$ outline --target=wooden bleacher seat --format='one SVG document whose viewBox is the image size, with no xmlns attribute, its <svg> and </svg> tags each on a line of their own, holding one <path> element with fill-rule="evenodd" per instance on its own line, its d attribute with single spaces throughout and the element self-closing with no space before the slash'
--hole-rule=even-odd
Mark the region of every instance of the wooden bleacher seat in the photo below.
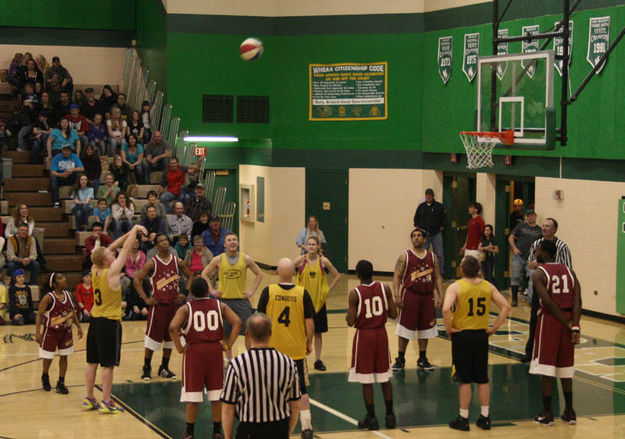
<svg viewBox="0 0 625 439">
<path fill-rule="evenodd" d="M 0 211 L 2 215 L 10 215 L 9 209 L 9 205 L 7 200 L 2 200 L 0 203 Z"/>
<path fill-rule="evenodd" d="M 92 233 L 90 232 L 84 231 L 86 232 L 76 232 L 77 244 L 77 246 L 82 247 L 84 247 L 86 238 Z"/>
<path fill-rule="evenodd" d="M 147 193 L 152 190 L 157 191 L 158 193 L 159 188 L 159 184 L 151 184 L 149 185 L 137 185 L 136 188 L 136 198 L 147 198 Z"/>
</svg>

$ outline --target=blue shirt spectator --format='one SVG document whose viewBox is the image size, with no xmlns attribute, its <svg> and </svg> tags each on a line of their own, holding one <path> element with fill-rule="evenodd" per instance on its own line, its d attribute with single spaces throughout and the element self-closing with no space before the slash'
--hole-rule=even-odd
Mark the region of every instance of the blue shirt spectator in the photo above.
<svg viewBox="0 0 625 439">
<path fill-rule="evenodd" d="M 69 169 L 80 168 L 84 168 L 84 166 L 80 159 L 76 154 L 72 152 L 68 157 L 64 157 L 63 153 L 59 153 L 54 156 L 51 166 L 50 170 L 53 171 L 62 173 Z"/>
<path fill-rule="evenodd" d="M 142 145 L 141 144 L 137 144 L 136 150 L 132 154 L 129 150 L 129 145 L 127 144 L 123 144 L 121 149 L 125 152 L 126 156 L 126 160 L 130 163 L 135 163 L 137 160 L 139 155 L 144 153 L 144 150 Z"/>
<path fill-rule="evenodd" d="M 211 252 L 215 257 L 221 254 L 225 251 L 224 246 L 224 239 L 227 234 L 232 233 L 226 229 L 221 227 L 221 223 L 219 217 L 212 217 L 209 222 L 209 228 L 203 232 L 202 237 L 205 245 Z"/>
<path fill-rule="evenodd" d="M 67 138 L 59 128 L 53 130 L 49 137 L 52 140 L 51 149 L 53 153 L 56 151 L 60 151 L 64 145 L 71 145 L 72 151 L 76 151 L 76 142 L 79 141 L 79 137 L 77 133 L 74 129 L 70 128 L 69 130 L 69 134 Z"/>
<path fill-rule="evenodd" d="M 98 207 L 96 207 L 93 213 L 93 215 L 97 217 L 100 223 L 104 224 L 106 220 L 107 217 L 111 216 L 111 209 L 107 206 L 103 211 Z"/>
<path fill-rule="evenodd" d="M 84 188 L 78 189 L 77 194 L 76 193 L 78 199 L 83 202 L 94 198 L 94 192 L 92 187 L 88 187 Z"/>
</svg>

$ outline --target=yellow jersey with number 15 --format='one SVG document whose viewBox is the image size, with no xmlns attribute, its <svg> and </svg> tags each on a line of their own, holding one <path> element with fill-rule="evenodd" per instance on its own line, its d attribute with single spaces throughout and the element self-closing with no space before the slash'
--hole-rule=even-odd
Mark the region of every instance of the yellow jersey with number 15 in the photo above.
<svg viewBox="0 0 625 439">
<path fill-rule="evenodd" d="M 272 325 L 272 334 L 270 340 L 270 346 L 294 360 L 304 359 L 306 355 L 307 340 L 306 335 L 304 311 L 304 287 L 295 285 L 289 289 L 282 288 L 280 284 L 273 284 L 269 286 L 269 295 L 266 310 L 267 316 L 271 319 Z"/>
<path fill-rule="evenodd" d="M 115 290 L 110 288 L 107 277 L 109 268 L 98 270 L 95 266 L 92 269 L 92 283 L 94 294 L 94 305 L 92 309 L 92 317 L 102 317 L 114 320 L 121 320 L 123 316 L 122 305 L 122 297 L 121 286 Z"/>
<path fill-rule="evenodd" d="M 459 330 L 469 330 L 488 329 L 488 324 L 490 309 L 492 292 L 490 283 L 484 280 L 478 283 L 472 283 L 461 279 L 457 281 L 460 287 L 460 294 L 455 305 L 455 309 L 452 314 L 452 326 Z"/>
</svg>

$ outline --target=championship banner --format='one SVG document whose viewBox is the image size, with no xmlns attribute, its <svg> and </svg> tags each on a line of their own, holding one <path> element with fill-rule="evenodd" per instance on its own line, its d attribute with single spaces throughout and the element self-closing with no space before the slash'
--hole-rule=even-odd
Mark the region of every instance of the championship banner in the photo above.
<svg viewBox="0 0 625 439">
<path fill-rule="evenodd" d="M 446 37 L 440 37 L 438 41 L 438 67 L 439 75 L 445 84 L 447 84 L 450 78 L 452 71 L 453 45 L 453 36 L 448 36 Z"/>
<path fill-rule="evenodd" d="M 589 27 L 589 36 L 588 45 L 587 60 L 593 68 L 598 64 L 601 57 L 608 49 L 610 41 L 610 16 L 600 17 L 590 18 Z M 597 71 L 596 74 L 600 73 L 605 65 L 605 61 Z"/>
<path fill-rule="evenodd" d="M 387 110 L 388 104 L 386 95 L 387 91 L 387 62 L 371 63 L 309 64 L 309 89 L 310 93 L 309 120 L 314 121 L 366 120 L 384 120 L 388 118 Z"/>
<path fill-rule="evenodd" d="M 465 34 L 464 37 L 463 65 L 462 69 L 466 76 L 469 82 L 472 82 L 477 73 L 479 54 L 479 33 L 473 33 L 471 34 Z"/>
<path fill-rule="evenodd" d="M 531 53 L 539 51 L 539 39 L 534 39 L 536 40 L 522 41 L 522 53 Z M 531 35 L 539 33 L 539 25 L 532 25 L 530 26 L 524 26 L 522 29 L 522 36 Z M 536 65 L 533 61 L 529 66 L 526 71 L 526 73 L 531 80 L 533 78 L 536 70 Z M 520 63 L 524 69 L 527 67 L 525 62 Z"/>
<path fill-rule="evenodd" d="M 502 62 L 497 64 L 496 74 L 499 80 L 503 80 L 503 78 L 507 69 L 508 63 L 506 62 Z M 509 54 L 509 44 L 506 42 L 502 43 L 498 43 L 497 48 L 497 55 L 505 55 Z M 498 29 L 498 38 L 507 38 L 509 35 L 509 29 Z"/>
<path fill-rule="evenodd" d="M 564 52 L 564 39 L 561 37 L 554 37 L 554 51 L 556 56 L 563 56 Z M 569 59 L 569 67 L 572 59 L 573 37 L 573 33 L 574 25 L 573 21 L 569 21 L 569 45 L 568 49 Z M 554 65 L 560 76 L 562 76 L 563 66 L 563 59 L 554 59 Z M 555 23 L 556 27 L 559 22 L 558 22 Z"/>
</svg>

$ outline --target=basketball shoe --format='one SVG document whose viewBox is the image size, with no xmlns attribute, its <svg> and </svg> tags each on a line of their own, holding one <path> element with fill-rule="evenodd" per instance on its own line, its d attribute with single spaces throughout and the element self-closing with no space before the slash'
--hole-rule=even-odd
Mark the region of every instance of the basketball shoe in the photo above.
<svg viewBox="0 0 625 439">
<path fill-rule="evenodd" d="M 42 386 L 44 391 L 49 391 L 51 390 L 51 386 L 49 378 L 49 375 L 45 374 L 42 374 L 41 378 Z"/>
<path fill-rule="evenodd" d="M 419 359 L 417 363 L 417 367 L 422 370 L 429 371 L 433 371 L 435 367 L 431 364 L 429 362 L 426 356 L 423 359 Z"/>
<path fill-rule="evenodd" d="M 106 401 L 101 401 L 99 408 L 99 412 L 103 414 L 118 414 L 123 413 L 123 409 L 119 407 L 117 407 L 113 401 L 105 402 Z"/>
<path fill-rule="evenodd" d="M 392 429 L 396 428 L 396 418 L 394 414 L 395 413 L 388 413 L 385 417 L 385 424 L 387 429 Z"/>
<path fill-rule="evenodd" d="M 147 366 L 144 366 L 142 372 L 141 378 L 145 381 L 150 381 L 151 379 L 151 367 Z"/>
<path fill-rule="evenodd" d="M 379 430 L 379 424 L 376 417 L 375 416 L 371 417 L 368 414 L 363 420 L 358 422 L 358 428 L 362 429 L 371 430 Z"/>
<path fill-rule="evenodd" d="M 167 368 L 161 365 L 158 370 L 158 374 L 160 377 L 174 379 L 176 378 L 176 374 L 171 371 Z"/>
<path fill-rule="evenodd" d="M 534 421 L 540 424 L 552 426 L 554 423 L 552 414 L 544 411 L 542 411 L 539 415 L 534 418 Z"/>
<path fill-rule="evenodd" d="M 453 429 L 464 431 L 469 431 L 470 427 L 468 418 L 465 418 L 459 415 L 458 415 L 457 419 L 454 420 L 449 423 L 449 427 Z"/>
<path fill-rule="evenodd" d="M 480 415 L 476 422 L 476 426 L 481 429 L 484 430 L 490 430 L 491 428 L 491 422 L 490 417 L 486 417 L 482 415 Z"/>
<path fill-rule="evenodd" d="M 87 397 L 86 396 L 81 404 L 81 407 L 85 410 L 96 410 L 99 408 L 99 404 L 96 399 Z"/>
<path fill-rule="evenodd" d="M 565 410 L 561 416 L 561 420 L 568 423 L 572 425 L 576 424 L 576 414 L 574 410 L 573 409 L 567 410 L 565 408 Z"/>
<path fill-rule="evenodd" d="M 404 369 L 405 365 L 405 358 L 396 357 L 395 362 L 392 366 L 392 370 L 395 371 L 400 371 Z"/>
<path fill-rule="evenodd" d="M 67 388 L 64 383 L 65 382 L 57 381 L 56 387 L 55 389 L 57 393 L 64 394 L 68 394 L 69 392 Z"/>
</svg>

